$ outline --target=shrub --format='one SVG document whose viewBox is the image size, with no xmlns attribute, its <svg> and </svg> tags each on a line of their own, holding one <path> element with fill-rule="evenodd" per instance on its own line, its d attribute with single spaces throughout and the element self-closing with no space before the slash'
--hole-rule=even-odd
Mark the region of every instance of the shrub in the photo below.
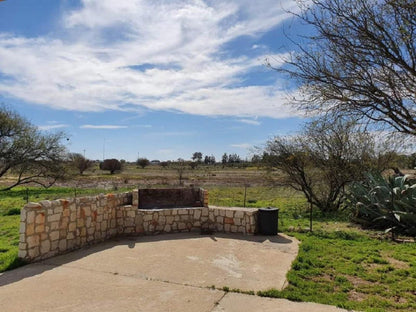
<svg viewBox="0 0 416 312">
<path fill-rule="evenodd" d="M 115 171 L 118 171 L 122 169 L 122 166 L 120 161 L 116 159 L 105 159 L 104 161 L 100 163 L 100 169 L 103 170 L 109 170 L 111 174 L 114 174 Z"/>
<path fill-rule="evenodd" d="M 352 211 L 353 220 L 368 227 L 390 231 L 394 233 L 416 236 L 416 184 L 411 184 L 407 176 L 391 177 L 385 178 L 380 174 L 368 174 L 366 180 L 361 183 L 353 183 L 350 188 L 348 199 L 349 205 Z"/>
</svg>

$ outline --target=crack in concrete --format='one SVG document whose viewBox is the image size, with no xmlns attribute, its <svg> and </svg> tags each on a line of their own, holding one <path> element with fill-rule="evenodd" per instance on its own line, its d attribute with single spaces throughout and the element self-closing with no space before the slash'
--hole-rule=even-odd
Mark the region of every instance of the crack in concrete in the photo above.
<svg viewBox="0 0 416 312">
<path fill-rule="evenodd" d="M 220 299 L 215 302 L 213 307 L 212 308 L 209 312 L 213 312 L 216 307 L 220 305 L 220 303 L 228 293 L 229 292 L 224 292 L 224 293 L 221 297 Z"/>
<path fill-rule="evenodd" d="M 162 283 L 175 285 L 195 288 L 202 289 L 222 291 L 226 294 L 224 291 L 216 288 L 214 290 L 212 287 L 206 286 L 196 285 L 178 282 L 165 280 L 160 279 L 151 277 L 141 274 L 131 274 L 121 273 L 113 271 L 96 270 L 89 268 L 85 268 L 77 266 L 69 265 L 65 264 L 63 265 L 51 263 L 41 262 L 37 263 L 53 267 L 61 267 L 86 271 L 98 273 L 110 274 L 113 275 L 133 278 Z"/>
</svg>

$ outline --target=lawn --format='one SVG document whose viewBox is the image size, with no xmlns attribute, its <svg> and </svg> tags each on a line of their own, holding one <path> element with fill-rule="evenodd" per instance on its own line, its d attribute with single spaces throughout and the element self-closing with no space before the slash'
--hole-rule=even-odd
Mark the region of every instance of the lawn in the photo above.
<svg viewBox="0 0 416 312">
<path fill-rule="evenodd" d="M 258 293 L 257 295 L 284 298 L 299 301 L 309 301 L 335 305 L 343 308 L 366 311 L 403 311 L 416 310 L 416 247 L 414 243 L 394 243 L 383 233 L 363 230 L 349 223 L 347 213 L 335 215 L 321 215 L 318 211 L 314 212 L 313 233 L 308 233 L 309 215 L 306 202 L 302 195 L 285 188 L 249 187 L 246 190 L 242 187 L 208 186 L 211 205 L 224 206 L 244 206 L 244 200 L 247 207 L 279 207 L 279 231 L 298 238 L 301 242 L 299 253 L 288 275 L 289 286 L 282 291 L 272 289 Z M 24 188 L 17 189 L 1 194 L 0 203 L 0 272 L 21 265 L 17 259 L 19 215 L 15 215 L 24 204 L 28 193 Z M 29 190 L 29 201 L 74 196 L 74 188 L 52 188 L 48 190 L 33 188 Z M 103 190 L 89 189 L 81 192 L 88 194 L 99 193 Z M 77 196 L 81 193 L 78 189 Z"/>
</svg>

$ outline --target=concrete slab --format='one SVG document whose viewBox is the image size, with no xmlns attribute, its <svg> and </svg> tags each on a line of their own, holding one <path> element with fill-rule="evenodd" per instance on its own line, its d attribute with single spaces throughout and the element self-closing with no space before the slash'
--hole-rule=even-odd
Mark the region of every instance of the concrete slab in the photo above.
<svg viewBox="0 0 416 312">
<path fill-rule="evenodd" d="M 266 298 L 255 296 L 251 296 L 235 293 L 227 293 L 224 297 L 212 311 L 213 312 L 235 312 L 250 311 L 273 312 L 297 312 L 301 311 L 316 312 L 338 312 L 347 311 L 333 306 L 313 303 L 293 302 L 283 299 L 278 299 Z"/>
<path fill-rule="evenodd" d="M 300 311 L 342 311 L 333 307 L 306 303 L 294 303 L 286 300 L 261 298 L 256 296 L 228 293 L 208 288 L 213 285 L 219 288 L 226 286 L 243 290 L 257 290 L 271 288 L 282 288 L 285 280 L 285 275 L 297 253 L 298 241 L 285 236 L 273 237 L 229 235 L 202 236 L 198 234 L 173 234 L 156 236 L 114 240 L 0 274 L 0 310 L 11 312 L 24 311 L 41 312 L 56 311 L 60 312 L 97 311 L 144 311 L 148 312 L 163 311 L 193 312 L 200 311 Z"/>
<path fill-rule="evenodd" d="M 32 276 L 0 288 L 0 306 L 2 311 L 15 312 L 30 311 L 34 312 L 61 311 L 81 312 L 88 311 L 98 311 L 102 312 L 109 311 L 141 311 L 145 312 L 160 311 L 210 311 L 223 296 L 221 291 L 204 289 L 168 283 L 153 281 L 127 276 L 84 269 L 62 266 L 53 268 L 38 275 Z"/>
<path fill-rule="evenodd" d="M 60 265 L 120 274 L 201 287 L 207 287 L 214 286 L 220 289 L 224 286 L 246 290 L 263 290 L 271 288 L 282 289 L 286 279 L 286 274 L 297 254 L 298 243 L 295 239 L 284 236 L 270 237 L 261 236 L 219 235 L 207 236 L 187 234 L 164 235 L 141 237 L 112 241 L 89 248 L 44 261 L 45 264 Z"/>
</svg>

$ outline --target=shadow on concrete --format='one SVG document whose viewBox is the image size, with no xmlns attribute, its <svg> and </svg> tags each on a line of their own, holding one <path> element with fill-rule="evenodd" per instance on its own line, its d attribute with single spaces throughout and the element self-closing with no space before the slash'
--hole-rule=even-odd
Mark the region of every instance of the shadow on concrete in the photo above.
<svg viewBox="0 0 416 312">
<path fill-rule="evenodd" d="M 217 238 L 237 240 L 242 240 L 261 244 L 265 243 L 270 244 L 289 244 L 293 242 L 290 238 L 280 235 L 272 236 L 248 235 L 221 233 L 216 233 L 209 235 L 204 235 L 197 232 L 188 232 L 186 233 L 180 233 L 164 234 L 144 236 L 122 236 L 78 249 L 72 250 L 60 255 L 36 262 L 25 265 L 16 269 L 0 273 L 0 287 L 17 282 L 26 278 L 38 275 L 55 268 L 83 258 L 95 253 L 109 249 L 118 246 L 126 246 L 129 248 L 135 248 L 136 244 L 150 242 L 193 239 L 204 237 L 209 237 L 216 242 Z"/>
</svg>

